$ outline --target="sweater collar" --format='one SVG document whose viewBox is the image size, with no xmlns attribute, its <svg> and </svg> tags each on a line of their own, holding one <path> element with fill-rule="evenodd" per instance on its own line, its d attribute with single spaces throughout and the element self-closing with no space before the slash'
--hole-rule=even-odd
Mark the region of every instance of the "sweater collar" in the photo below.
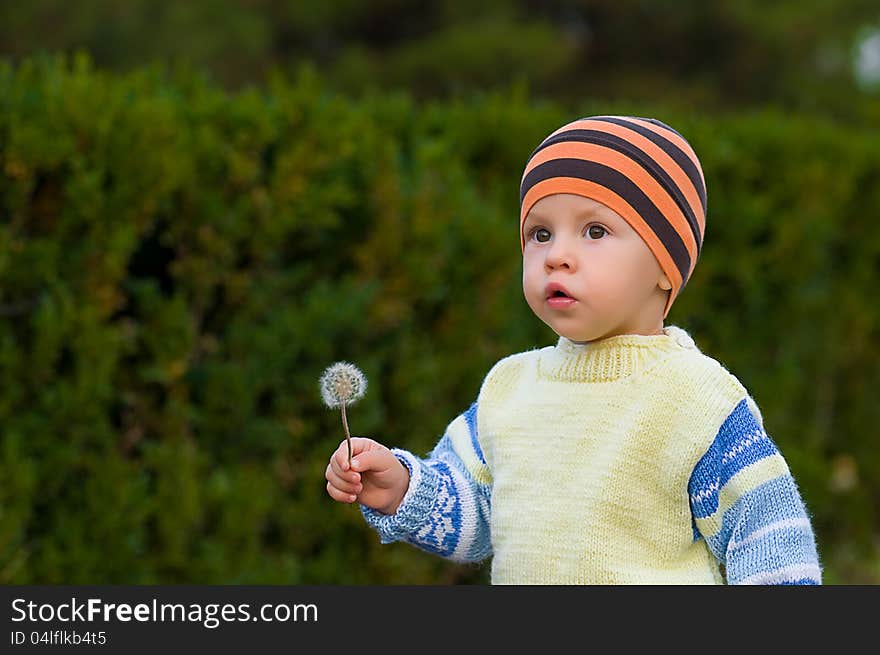
<svg viewBox="0 0 880 655">
<path fill-rule="evenodd" d="M 609 382 L 630 376 L 647 368 L 670 353 L 686 349 L 696 349 L 695 343 L 685 330 L 675 326 L 666 326 L 660 335 L 619 335 L 584 344 L 580 344 L 560 336 L 556 346 L 546 348 L 542 351 L 539 365 L 541 374 L 552 379 L 580 382 Z"/>
</svg>

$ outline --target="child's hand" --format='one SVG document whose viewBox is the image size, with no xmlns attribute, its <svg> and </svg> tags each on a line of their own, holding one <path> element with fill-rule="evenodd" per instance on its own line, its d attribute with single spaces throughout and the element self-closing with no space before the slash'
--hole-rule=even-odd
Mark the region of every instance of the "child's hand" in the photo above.
<svg viewBox="0 0 880 655">
<path fill-rule="evenodd" d="M 351 467 L 349 467 L 347 444 L 344 439 L 331 457 L 325 473 L 328 494 L 336 501 L 347 503 L 358 502 L 386 514 L 393 514 L 397 509 L 409 486 L 409 471 L 388 448 L 371 439 L 362 437 L 351 437 L 352 457 Z"/>
</svg>

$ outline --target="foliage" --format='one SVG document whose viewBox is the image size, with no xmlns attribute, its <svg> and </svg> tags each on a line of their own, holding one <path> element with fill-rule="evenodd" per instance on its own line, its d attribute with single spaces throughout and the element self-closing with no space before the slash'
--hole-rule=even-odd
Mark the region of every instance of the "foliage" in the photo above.
<svg viewBox="0 0 880 655">
<path fill-rule="evenodd" d="M 511 80 L 521 81 L 541 95 L 576 105 L 584 98 L 634 99 L 641 103 L 673 103 L 703 111 L 771 105 L 873 124 L 879 119 L 876 99 L 880 87 L 860 88 L 853 70 L 855 50 L 866 33 L 880 27 L 876 0 L 784 0 L 770 4 L 753 0 L 680 0 L 662 3 L 652 0 L 493 0 L 477 3 L 460 0 L 355 2 L 351 0 L 214 0 L 128 0 L 123 3 L 100 0 L 34 0 L 0 3 L 0 55 L 18 60 L 39 52 L 88 51 L 100 68 L 126 71 L 156 62 L 173 62 L 208 71 L 231 90 L 263 83 L 272 67 L 290 73 L 310 61 L 323 72 L 325 83 L 347 93 L 368 89 L 405 89 L 421 98 L 447 97 L 505 88 Z"/>
<path fill-rule="evenodd" d="M 526 158 L 543 136 L 574 116 L 557 104 L 530 100 L 521 85 L 465 99 L 421 102 L 401 93 L 368 93 L 357 99 L 330 91 L 313 67 L 233 94 L 196 75 L 141 68 L 122 75 L 96 71 L 89 58 L 39 58 L 0 65 L 0 421 L 0 583 L 197 583 L 250 584 L 483 583 L 488 567 L 454 565 L 400 543 L 381 547 L 356 508 L 332 503 L 324 489 L 324 466 L 342 438 L 338 416 L 324 408 L 316 381 L 328 363 L 354 361 L 370 381 L 370 393 L 348 413 L 352 432 L 425 454 L 456 415 L 471 403 L 490 365 L 505 354 L 555 342 L 554 335 L 532 315 L 521 296 L 517 225 L 518 183 Z M 749 386 L 814 515 L 828 582 L 878 582 L 880 471 L 872 426 L 879 425 L 880 309 L 871 300 L 880 261 L 880 140 L 874 132 L 771 111 L 724 117 L 669 112 L 658 105 L 612 109 L 662 118 L 687 135 L 703 160 L 709 188 L 708 232 L 701 262 L 669 316 Z M 580 116 L 610 111 L 594 102 L 578 106 Z"/>
</svg>

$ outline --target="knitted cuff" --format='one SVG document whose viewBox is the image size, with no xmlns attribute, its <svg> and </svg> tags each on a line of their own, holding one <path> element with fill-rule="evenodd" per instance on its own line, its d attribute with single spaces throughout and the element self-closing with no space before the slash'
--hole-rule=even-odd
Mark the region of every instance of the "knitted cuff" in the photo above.
<svg viewBox="0 0 880 655">
<path fill-rule="evenodd" d="M 432 512 L 438 494 L 439 476 L 431 467 L 426 466 L 408 451 L 394 448 L 391 452 L 409 469 L 410 480 L 408 489 L 395 514 L 387 515 L 361 504 L 360 509 L 367 523 L 377 531 L 383 544 L 404 540 L 422 527 Z"/>
</svg>

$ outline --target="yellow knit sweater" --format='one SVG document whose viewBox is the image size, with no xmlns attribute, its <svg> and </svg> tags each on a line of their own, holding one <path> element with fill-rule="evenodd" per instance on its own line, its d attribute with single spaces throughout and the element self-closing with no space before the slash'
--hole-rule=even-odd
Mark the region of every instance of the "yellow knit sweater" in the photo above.
<svg viewBox="0 0 880 655">
<path fill-rule="evenodd" d="M 810 519 L 788 465 L 763 427 L 760 411 L 739 381 L 715 360 L 701 353 L 685 331 L 670 325 L 659 336 L 624 335 L 580 346 L 562 337 L 555 346 L 517 354 L 499 361 L 484 379 L 477 401 L 453 420 L 426 460 L 398 447 L 392 450 L 410 472 L 410 488 L 392 516 L 361 505 L 366 520 L 377 530 L 383 543 L 401 540 L 455 561 L 478 562 L 492 556 L 492 583 L 585 584 L 821 584 L 821 569 Z"/>
<path fill-rule="evenodd" d="M 513 355 L 498 362 L 487 376 L 479 394 L 477 419 L 479 440 L 493 484 L 491 518 L 493 583 L 586 584 L 616 583 L 722 584 L 718 564 L 702 539 L 695 542 L 687 490 L 689 476 L 733 408 L 748 395 L 740 383 L 716 361 L 702 354 L 687 334 L 673 327 L 656 336 L 624 335 L 581 346 L 561 337 L 557 346 Z"/>
</svg>

